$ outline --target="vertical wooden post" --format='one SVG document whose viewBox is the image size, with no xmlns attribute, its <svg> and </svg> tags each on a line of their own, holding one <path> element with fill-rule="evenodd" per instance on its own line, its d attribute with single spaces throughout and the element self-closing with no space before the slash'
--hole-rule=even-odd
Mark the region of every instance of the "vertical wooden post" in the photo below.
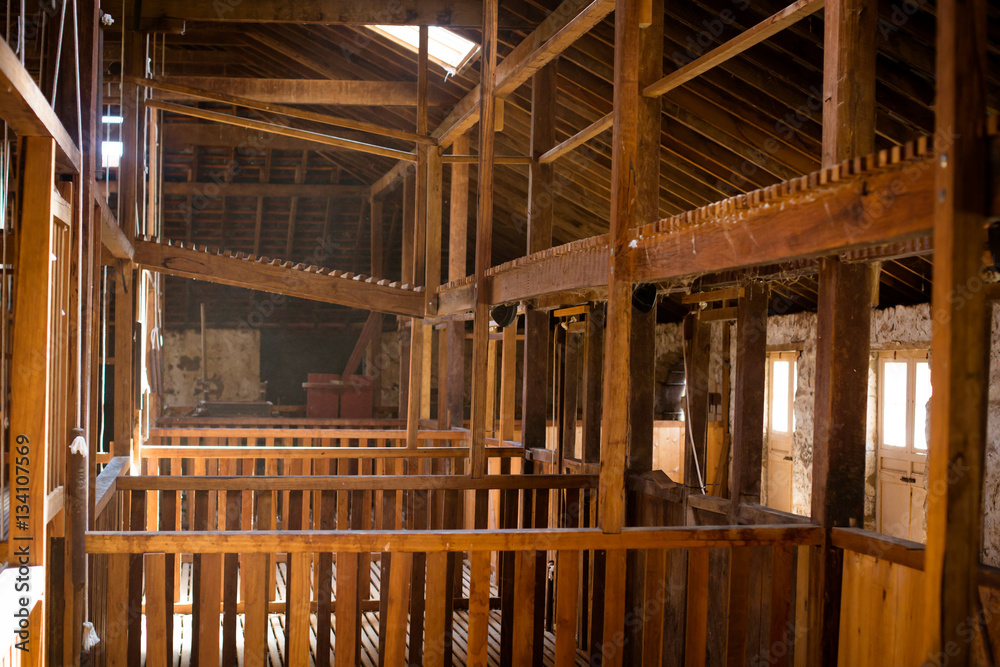
<svg viewBox="0 0 1000 667">
<path fill-rule="evenodd" d="M 10 517 L 11 565 L 46 565 L 47 527 L 45 504 L 49 463 L 48 459 L 52 360 L 50 353 L 52 330 L 50 326 L 53 294 L 52 247 L 52 213 L 51 206 L 55 158 L 54 139 L 27 136 L 20 145 L 21 175 L 21 222 L 18 235 L 17 290 L 14 319 L 11 375 L 10 436 L 12 454 L 26 457 L 25 466 L 9 466 L 9 488 L 12 496 L 28 495 L 28 513 L 13 512 Z M 37 658 L 41 665 L 45 656 L 45 630 L 29 621 L 29 664 Z M 36 600 L 44 591 L 41 582 L 29 582 L 31 598 Z M 43 600 L 39 601 L 38 620 L 47 618 Z"/>
<path fill-rule="evenodd" d="M 603 373 L 604 329 L 606 318 L 605 304 L 597 303 L 592 306 L 587 318 L 587 323 L 583 378 L 582 459 L 588 463 L 600 463 L 600 431 L 602 408 Z"/>
<path fill-rule="evenodd" d="M 67 513 L 66 530 L 66 550 L 71 556 L 69 560 L 65 616 L 66 639 L 62 659 L 64 665 L 79 665 L 83 623 L 86 617 L 85 609 L 87 558 L 84 542 L 87 528 L 88 504 L 88 447 L 81 429 L 73 429 L 74 438 L 68 454 L 66 483 Z"/>
<path fill-rule="evenodd" d="M 451 167 L 451 184 L 449 226 L 448 281 L 457 280 L 466 276 L 467 251 L 469 170 L 468 165 L 453 163 Z M 450 320 L 447 325 L 448 369 L 447 395 L 448 415 L 448 426 L 452 428 L 460 428 L 464 425 L 465 359 L 465 325 L 463 321 Z M 452 150 L 456 154 L 467 154 L 469 149 L 469 138 L 464 134 L 455 139 Z"/>
<path fill-rule="evenodd" d="M 133 367 L 135 282 L 133 268 L 127 260 L 120 260 L 116 262 L 115 285 L 115 333 L 114 348 L 115 352 L 114 379 L 115 383 L 114 402 L 114 431 L 113 452 L 114 456 L 130 456 L 134 420 L 133 403 Z"/>
<path fill-rule="evenodd" d="M 708 377 L 710 358 L 710 339 L 708 327 L 700 323 L 696 313 L 689 313 L 684 320 L 685 356 L 685 440 L 683 444 L 684 458 L 684 482 L 690 487 L 699 487 L 707 478 L 707 461 L 706 453 L 709 394 L 708 389 Z"/>
<path fill-rule="evenodd" d="M 384 277 L 383 254 L 383 219 L 384 203 L 382 199 L 378 197 L 371 197 L 369 206 L 370 216 L 370 271 L 372 276 L 379 278 Z"/>
<path fill-rule="evenodd" d="M 454 281 L 466 276 L 467 258 L 469 176 L 469 166 L 456 163 L 451 165 L 451 180 L 449 222 L 448 281 Z M 465 366 L 465 321 L 451 320 L 447 324 L 447 380 L 446 384 L 447 400 L 447 427 L 460 428 L 464 426 Z M 444 608 L 445 624 L 441 647 L 442 663 L 451 664 L 453 656 L 452 614 L 456 576 L 456 554 L 448 553 L 446 561 Z M 459 517 L 464 516 L 463 493 L 448 491 L 445 495 L 445 513 L 443 519 L 443 528 L 450 529 L 459 527 Z M 467 154 L 469 150 L 469 139 L 467 134 L 461 134 L 453 143 L 452 152 L 456 154 Z"/>
<path fill-rule="evenodd" d="M 836 257 L 823 259 L 819 275 L 811 511 L 813 519 L 825 528 L 863 525 L 865 449 L 871 311 L 876 285 L 874 266 L 864 264 L 844 265 Z M 874 0 L 834 0 L 825 6 L 823 141 L 823 167 L 874 152 L 876 27 L 877 9 Z M 837 666 L 838 657 L 843 551 L 830 546 L 828 529 L 822 546 L 811 551 L 810 664 Z M 733 441 L 738 448 L 742 438 L 737 421 Z"/>
<path fill-rule="evenodd" d="M 633 311 L 631 326 L 631 356 L 630 409 L 631 437 L 628 470 L 642 474 L 652 469 L 652 449 L 654 405 L 654 374 L 649 371 L 655 365 L 655 340 L 656 306 L 647 313 Z M 660 142 L 662 115 L 662 104 L 659 98 L 640 97 L 637 103 L 637 133 L 642 139 L 635 148 L 637 165 L 634 219 L 627 224 L 633 226 L 650 223 L 659 219 L 660 189 Z M 638 83 L 640 89 L 661 79 L 663 66 L 663 25 L 664 19 L 663 0 L 647 0 L 641 3 L 644 16 L 640 19 L 639 42 Z M 642 572 L 645 568 L 643 563 L 636 571 Z"/>
<path fill-rule="evenodd" d="M 630 442 L 630 406 L 632 303 L 632 269 L 628 246 L 631 237 L 630 228 L 636 219 L 639 176 L 639 120 L 641 101 L 640 80 L 641 45 L 640 34 L 641 3 L 617 0 L 615 14 L 614 87 L 614 112 L 609 245 L 609 277 L 605 350 L 604 390 L 599 502 L 599 525 L 605 533 L 620 533 L 625 520 L 625 486 L 626 460 Z M 603 644 L 604 665 L 611 667 L 624 664 L 620 638 L 624 630 L 625 552 L 608 552 L 604 595 Z M 619 599 L 621 604 L 607 604 Z"/>
<path fill-rule="evenodd" d="M 629 398 L 631 345 L 630 341 L 632 310 L 632 269 L 627 247 L 630 239 L 630 226 L 635 217 L 636 191 L 638 180 L 638 114 L 640 101 L 639 74 L 640 47 L 639 32 L 639 4 L 617 0 L 615 18 L 614 92 L 614 116 L 611 197 L 609 280 L 606 330 L 601 470 L 600 475 L 600 524 L 605 533 L 619 533 L 624 523 L 624 482 L 626 458 L 629 444 Z M 609 631 L 621 625 L 614 619 L 606 619 L 606 640 Z"/>
<path fill-rule="evenodd" d="M 426 260 L 427 202 L 428 148 L 422 144 L 417 146 L 417 164 L 414 197 L 414 227 L 413 232 L 411 274 L 403 277 L 413 286 L 422 285 L 425 280 Z M 421 320 L 414 317 L 411 321 L 407 417 L 407 447 L 416 449 L 423 397 L 425 364 L 424 357 L 429 350 L 425 348 L 425 331 Z M 428 27 L 422 25 L 419 30 L 417 132 L 423 134 L 427 133 L 427 99 Z M 409 472 L 415 473 L 416 460 L 410 460 Z"/>
<path fill-rule="evenodd" d="M 551 247 L 555 197 L 553 164 L 539 164 L 539 157 L 554 146 L 556 141 L 555 129 L 556 101 L 558 82 L 558 60 L 553 60 L 532 77 L 532 94 L 530 150 L 532 161 L 529 167 L 527 237 L 527 255 L 541 251 Z M 546 435 L 547 378 L 550 316 L 547 312 L 537 311 L 529 306 L 526 310 L 525 321 L 524 361 L 521 440 L 526 448 L 546 448 Z"/>
<path fill-rule="evenodd" d="M 733 473 L 732 486 L 732 515 L 737 516 L 739 505 L 743 503 L 756 504 L 760 502 L 763 441 L 764 398 L 766 370 L 766 345 L 768 298 L 768 285 L 754 281 L 744 287 L 744 294 L 737 306 L 736 378 L 735 383 Z"/>
<path fill-rule="evenodd" d="M 485 287 L 485 272 L 492 264 L 493 195 L 495 140 L 495 73 L 496 65 L 498 0 L 485 0 L 483 4 L 483 24 L 481 61 L 478 184 L 475 281 L 476 297 L 473 332 L 471 440 L 470 455 L 470 473 L 473 478 L 480 478 L 485 474 L 486 464 L 485 449 L 487 402 L 486 372 L 489 343 L 489 302 Z"/>
<path fill-rule="evenodd" d="M 971 664 L 973 651 L 964 631 L 973 617 L 982 526 L 981 505 L 989 360 L 989 315 L 979 274 L 985 236 L 983 228 L 985 204 L 985 146 L 987 17 L 986 3 L 981 0 L 943 0 L 938 5 L 936 130 L 935 139 L 934 280 L 932 296 L 933 327 L 931 357 L 932 391 L 930 423 L 925 609 L 928 664 L 946 662 L 957 667 Z"/>
<path fill-rule="evenodd" d="M 146 90 L 134 83 L 135 78 L 143 78 L 146 72 L 147 50 L 147 35 L 139 30 L 139 17 L 132 15 L 132 7 L 138 5 L 126 3 L 127 10 L 123 22 L 123 66 L 122 97 L 122 135 L 123 150 L 119 172 L 119 222 L 127 238 L 133 239 L 141 232 L 144 196 L 142 186 L 145 181 L 142 165 L 145 138 L 144 121 L 145 109 L 141 102 Z"/>
</svg>

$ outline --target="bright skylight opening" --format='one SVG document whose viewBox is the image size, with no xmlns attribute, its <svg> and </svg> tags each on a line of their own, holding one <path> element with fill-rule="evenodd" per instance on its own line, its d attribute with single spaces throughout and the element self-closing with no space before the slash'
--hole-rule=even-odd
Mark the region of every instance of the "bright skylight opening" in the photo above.
<svg viewBox="0 0 1000 667">
<path fill-rule="evenodd" d="M 102 163 L 102 168 L 118 168 L 120 164 L 120 160 L 123 153 L 123 143 L 120 141 L 102 141 L 101 147 Z"/>
<path fill-rule="evenodd" d="M 434 26 L 428 28 L 428 58 L 444 68 L 448 73 L 453 75 L 472 59 L 479 50 L 478 45 L 445 28 Z M 415 52 L 419 52 L 419 26 L 398 26 L 382 25 L 368 27 L 374 31 L 406 47 Z"/>
</svg>

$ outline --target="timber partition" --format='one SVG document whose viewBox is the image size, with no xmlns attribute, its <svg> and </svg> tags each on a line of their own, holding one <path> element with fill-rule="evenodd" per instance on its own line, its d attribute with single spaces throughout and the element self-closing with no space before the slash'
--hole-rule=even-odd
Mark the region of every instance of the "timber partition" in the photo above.
<svg viewBox="0 0 1000 667">
<path fill-rule="evenodd" d="M 453 651 L 468 664 L 541 664 L 544 645 L 557 665 L 623 652 L 655 665 L 679 649 L 687 664 L 703 664 L 716 648 L 708 620 L 721 624 L 733 652 L 742 646 L 749 660 L 764 640 L 745 597 L 717 608 L 709 563 L 720 556 L 740 562 L 819 543 L 819 528 L 809 525 L 683 527 L 684 495 L 661 478 L 638 480 L 632 486 L 641 521 L 618 535 L 604 535 L 597 526 L 597 476 L 588 474 L 471 476 L 444 473 L 440 463 L 466 460 L 465 431 L 420 431 L 419 441 L 431 445 L 406 449 L 404 432 L 381 429 L 378 439 L 366 431 L 291 429 L 277 435 L 265 429 L 259 439 L 238 429 L 177 429 L 151 429 L 153 443 L 141 450 L 145 476 L 128 476 L 124 459 L 114 459 L 99 481 L 97 530 L 87 535 L 87 550 L 93 561 L 90 609 L 103 639 L 93 664 L 121 664 L 172 664 L 175 614 L 191 613 L 194 636 L 184 648 L 202 664 L 234 664 L 241 646 L 246 666 L 267 655 L 269 618 L 283 619 L 285 636 L 276 642 L 286 664 L 357 665 L 362 651 L 381 656 L 381 664 L 452 664 Z M 640 569 L 629 572 L 646 583 L 627 618 L 627 634 L 609 643 L 604 639 L 604 564 L 615 549 L 641 554 Z M 776 556 L 767 576 L 772 585 L 766 596 L 774 628 L 794 628 L 795 571 Z M 472 509 L 475 494 L 483 494 L 498 528 L 484 531 Z M 180 601 L 181 567 L 190 568 L 191 603 Z M 522 456 L 519 446 L 487 446 L 487 456 Z M 407 475 L 399 460 L 418 456 L 420 475 Z M 454 610 L 468 610 L 468 625 L 449 622 Z"/>
<path fill-rule="evenodd" d="M 609 536 L 594 528 L 471 530 L 348 531 L 342 526 L 358 522 L 359 490 L 323 490 L 323 516 L 333 529 L 293 531 L 98 531 L 87 536 L 88 553 L 108 555 L 107 627 L 125 630 L 108 636 L 108 663 L 137 664 L 144 647 L 149 664 L 165 664 L 171 647 L 164 633 L 147 631 L 143 648 L 140 625 L 144 587 L 147 628 L 164 628 L 172 610 L 172 569 L 177 557 L 192 553 L 195 588 L 195 654 L 214 665 L 221 654 L 234 656 L 238 591 L 235 564 L 242 558 L 247 578 L 262 582 L 279 558 L 285 557 L 286 594 L 284 660 L 291 665 L 310 665 L 310 613 L 315 600 L 317 627 L 317 664 L 331 664 L 327 640 L 331 621 L 336 626 L 332 664 L 357 665 L 361 612 L 366 606 L 359 595 L 360 559 L 391 556 L 388 593 L 380 602 L 379 637 L 384 664 L 445 664 L 443 640 L 448 634 L 448 587 L 450 558 L 467 553 L 469 571 L 467 664 L 487 664 L 489 649 L 500 656 L 500 664 L 530 664 L 538 656 L 536 640 L 547 626 L 554 630 L 556 664 L 574 664 L 578 651 L 614 653 L 623 647 L 601 641 L 602 632 L 592 633 L 597 644 L 580 646 L 579 628 L 586 599 L 578 594 L 582 560 L 609 550 L 638 549 L 648 555 L 647 568 L 657 572 L 669 551 L 688 553 L 690 600 L 685 631 L 689 655 L 704 657 L 707 602 L 711 594 L 707 568 L 710 549 L 726 549 L 736 554 L 750 548 L 818 544 L 820 533 L 814 526 L 659 528 L 625 528 L 620 535 Z M 264 623 L 268 612 L 268 588 L 252 586 L 244 593 L 244 665 L 265 653 Z M 652 629 L 666 617 L 667 579 L 650 579 L 645 603 L 630 616 Z M 546 594 L 537 576 L 539 555 L 553 564 L 554 607 L 537 604 Z M 142 526 L 148 489 L 127 491 L 132 526 Z M 492 591 L 500 593 L 500 643 L 489 639 Z M 267 523 L 267 506 L 278 486 L 254 493 L 258 522 Z M 643 650 L 651 657 L 663 650 L 664 635 L 650 630 Z M 732 630 L 746 632 L 745 615 L 732 614 Z M 495 560 L 514 563 L 493 576 L 491 562 Z M 195 489 L 196 503 L 207 504 L 207 491 Z M 149 481 L 137 478 L 124 486 L 140 486 Z M 244 491 L 229 489 L 237 500 Z M 523 500 L 529 489 L 517 489 Z M 776 580 L 789 573 L 773 572 Z M 504 635 L 514 639 L 505 647 Z M 336 561 L 336 578 L 330 571 Z M 238 500 L 228 506 L 237 510 Z"/>
</svg>

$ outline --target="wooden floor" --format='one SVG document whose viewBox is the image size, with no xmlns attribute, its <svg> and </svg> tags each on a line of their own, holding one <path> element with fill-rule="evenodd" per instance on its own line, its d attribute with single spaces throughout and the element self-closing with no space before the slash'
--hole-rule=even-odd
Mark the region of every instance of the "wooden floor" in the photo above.
<svg viewBox="0 0 1000 667">
<path fill-rule="evenodd" d="M 378 665 L 378 646 L 379 612 L 363 612 L 360 664 L 366 667 Z M 189 667 L 191 659 L 192 614 L 174 614 L 174 644 L 175 667 Z M 271 613 L 268 620 L 268 664 L 272 667 L 284 667 L 284 613 Z M 454 611 L 454 666 L 466 665 L 468 634 L 468 611 Z M 499 645 L 500 641 L 500 610 L 491 611 L 488 654 L 490 666 L 500 667 Z M 191 582 L 192 564 L 183 562 L 181 570 L 180 604 L 190 604 L 192 599 Z M 544 665 L 554 666 L 554 634 L 546 631 L 544 643 Z M 378 562 L 371 562 L 371 594 L 373 599 L 379 598 L 380 572 Z M 279 562 L 277 578 L 278 600 L 285 600 L 285 564 Z M 241 613 L 238 617 L 237 643 L 240 667 L 243 665 L 243 639 L 244 617 Z M 312 614 L 310 639 L 311 647 L 310 663 L 315 666 L 316 636 L 316 617 Z M 336 651 L 336 615 L 334 614 L 331 642 L 332 651 Z M 588 662 L 586 654 L 578 650 L 577 665 L 586 666 Z M 464 570 L 465 587 L 467 592 L 469 584 L 468 561 Z M 145 615 L 143 620 L 144 648 L 145 644 Z M 492 595 L 497 596 L 497 591 L 494 585 Z M 220 621 L 220 643 L 222 630 Z"/>
</svg>

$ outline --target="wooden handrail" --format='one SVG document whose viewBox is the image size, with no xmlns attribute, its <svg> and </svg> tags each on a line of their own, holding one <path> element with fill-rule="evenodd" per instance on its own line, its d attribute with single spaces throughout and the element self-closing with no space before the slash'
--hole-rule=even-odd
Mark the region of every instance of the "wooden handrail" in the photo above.
<svg viewBox="0 0 1000 667">
<path fill-rule="evenodd" d="M 219 427 L 215 428 L 183 427 L 156 427 L 149 430 L 150 438 L 176 437 L 199 438 L 273 438 L 278 439 L 299 438 L 322 439 L 369 439 L 406 440 L 406 429 L 342 429 L 320 428 L 241 428 Z M 420 430 L 418 434 L 418 440 L 462 440 L 468 438 L 468 432 L 452 430 Z"/>
<path fill-rule="evenodd" d="M 274 428 L 296 428 L 301 427 L 324 428 L 352 428 L 385 429 L 405 427 L 406 419 L 379 419 L 375 418 L 359 419 L 337 418 L 281 417 L 186 417 L 172 416 L 170 417 L 159 417 L 156 421 L 156 427 L 174 427 L 199 428 L 221 426 L 229 426 L 237 428 L 261 427 Z"/>
<path fill-rule="evenodd" d="M 130 464 L 130 458 L 126 456 L 121 456 L 112 458 L 97 477 L 95 487 L 95 503 L 94 516 L 99 517 L 115 494 L 117 490 L 117 484 L 124 471 L 126 475 Z"/>
<path fill-rule="evenodd" d="M 177 491 L 200 490 L 223 491 L 233 490 L 244 491 L 300 490 L 309 491 L 398 490 L 477 490 L 564 489 L 597 488 L 599 478 L 595 475 L 489 475 L 476 479 L 463 475 L 393 475 L 337 476 L 301 475 L 255 476 L 134 476 L 119 478 L 117 486 L 118 490 Z"/>
<path fill-rule="evenodd" d="M 421 447 L 412 449 L 404 447 L 325 447 L 307 446 L 295 447 L 231 446 L 213 447 L 193 445 L 181 446 L 155 446 L 143 445 L 140 450 L 141 458 L 171 458 L 262 459 L 383 459 L 418 458 L 468 458 L 470 448 L 461 446 L 445 447 Z M 523 456 L 523 447 L 486 447 L 486 456 L 496 458 L 510 458 Z"/>
<path fill-rule="evenodd" d="M 924 544 L 858 528 L 834 527 L 831 531 L 831 543 L 834 547 L 886 561 L 923 572 L 926 548 Z M 978 567 L 978 579 L 979 585 L 1000 590 L 1000 569 L 980 563 Z"/>
<path fill-rule="evenodd" d="M 627 482 L 629 490 L 645 494 L 665 501 L 678 503 L 683 502 L 688 491 L 687 487 L 672 480 L 662 471 L 657 470 L 641 475 L 630 475 Z"/>
<path fill-rule="evenodd" d="M 739 507 L 739 518 L 741 522 L 752 525 L 757 523 L 766 524 L 807 524 L 812 522 L 809 517 L 798 515 L 757 504 L 746 504 Z"/>
<path fill-rule="evenodd" d="M 189 553 L 314 553 L 319 552 L 358 553 L 385 552 L 464 552 L 617 549 L 659 549 L 785 545 L 814 546 L 821 544 L 822 530 L 818 525 L 803 526 L 755 526 L 624 528 L 620 534 L 607 535 L 599 529 L 407 531 L 234 531 L 91 532 L 86 536 L 87 552 L 96 554 Z"/>
</svg>

